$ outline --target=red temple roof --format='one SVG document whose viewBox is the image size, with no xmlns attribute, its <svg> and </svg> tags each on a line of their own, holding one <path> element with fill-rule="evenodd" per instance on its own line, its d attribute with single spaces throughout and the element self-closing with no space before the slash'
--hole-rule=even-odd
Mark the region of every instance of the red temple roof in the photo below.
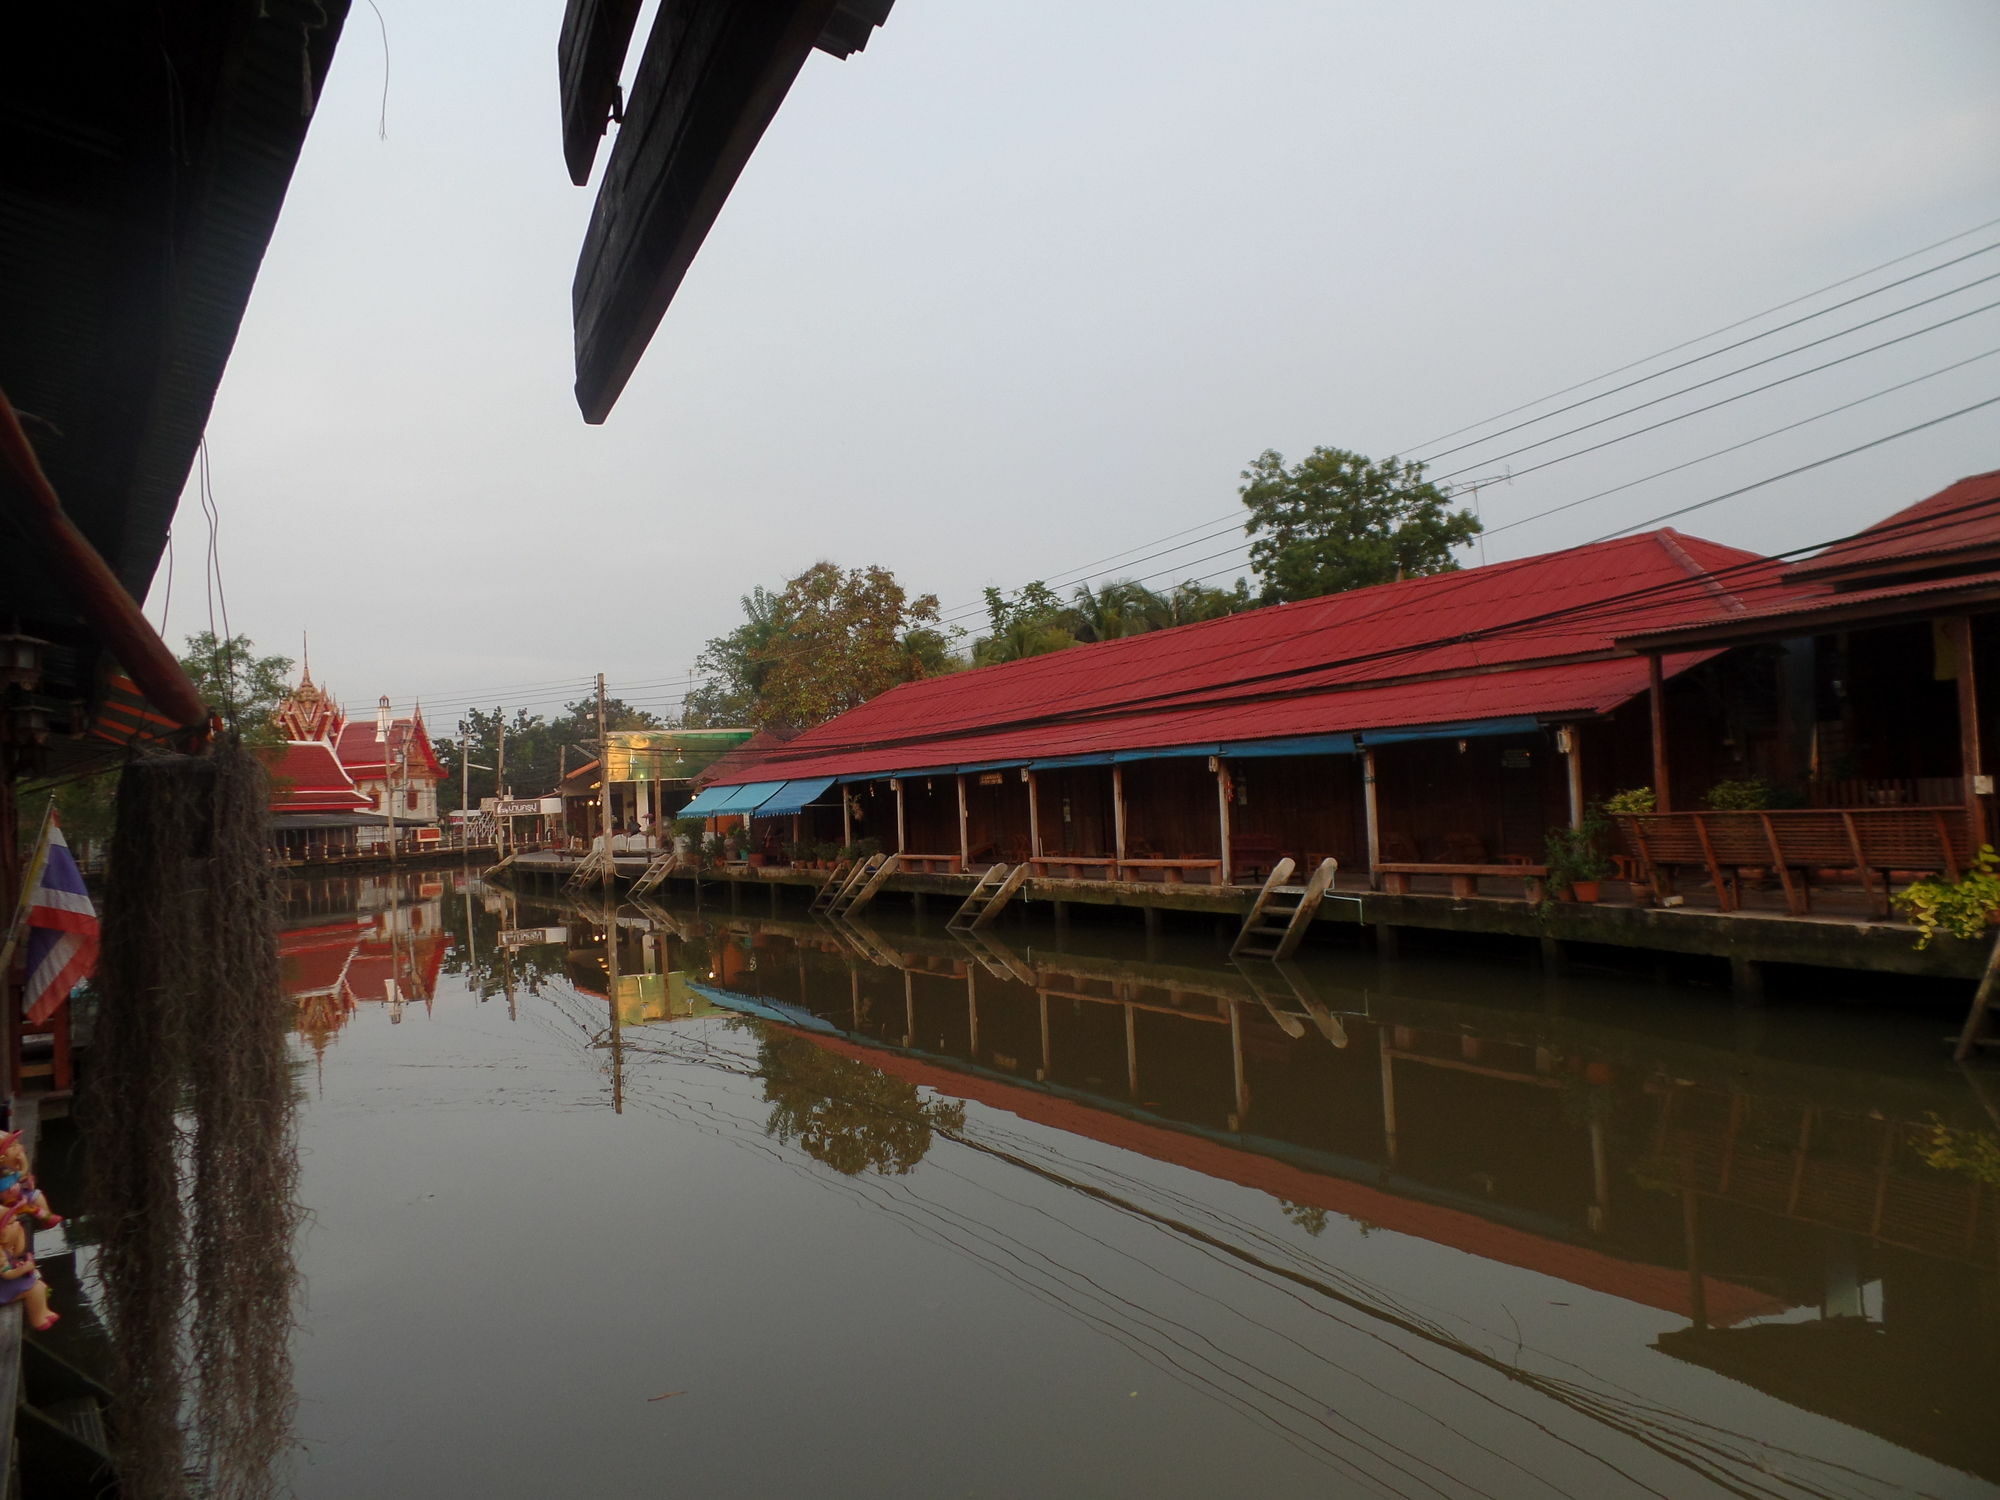
<svg viewBox="0 0 2000 1500">
<path fill-rule="evenodd" d="M 353 780 L 334 755 L 332 747 L 320 742 L 287 742 L 281 746 L 265 747 L 258 752 L 266 767 L 271 783 L 271 806 L 275 813 L 342 813 L 372 810 L 373 802 L 356 789 Z"/>
<path fill-rule="evenodd" d="M 1776 561 L 1667 529 L 1518 560 L 1361 589 L 902 685 L 778 747 L 741 757 L 717 782 L 881 772 L 1001 760 L 1429 725 L 1526 715 L 1570 717 L 1604 712 L 1646 687 L 1645 661 L 1617 650 L 1615 636 L 1731 616 L 1814 588 L 1787 582 Z M 1707 657 L 1693 651 L 1666 660 L 1667 671 L 1682 671 Z"/>
<path fill-rule="evenodd" d="M 334 743 L 334 749 L 341 763 L 353 776 L 380 778 L 389 764 L 396 764 L 401 773 L 401 757 L 407 745 L 409 776 L 419 779 L 443 780 L 447 773 L 436 755 L 421 717 L 396 719 L 391 722 L 386 756 L 373 719 L 346 722 Z"/>
</svg>

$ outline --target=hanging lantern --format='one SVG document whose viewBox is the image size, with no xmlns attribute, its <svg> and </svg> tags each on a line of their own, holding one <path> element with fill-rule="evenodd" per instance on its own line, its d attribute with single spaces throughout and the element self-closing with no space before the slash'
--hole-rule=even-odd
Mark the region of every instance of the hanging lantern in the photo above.
<svg viewBox="0 0 2000 1500">
<path fill-rule="evenodd" d="M 44 652 L 49 642 L 19 632 L 0 636 L 0 688 L 10 687 L 33 691 L 40 685 L 44 663 Z"/>
</svg>

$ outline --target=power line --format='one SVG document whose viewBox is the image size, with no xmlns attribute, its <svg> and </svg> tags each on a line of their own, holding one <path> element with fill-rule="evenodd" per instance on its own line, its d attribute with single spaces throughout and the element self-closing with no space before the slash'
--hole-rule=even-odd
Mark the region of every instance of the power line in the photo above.
<svg viewBox="0 0 2000 1500">
<path fill-rule="evenodd" d="M 1409 454 L 1571 393 L 1688 348 L 1854 282 L 1898 264 L 2000 224 L 1998 216 L 1927 245 L 1905 253 L 1712 330 L 1509 409 L 1423 441 L 1394 451 L 1400 454 Z"/>
</svg>

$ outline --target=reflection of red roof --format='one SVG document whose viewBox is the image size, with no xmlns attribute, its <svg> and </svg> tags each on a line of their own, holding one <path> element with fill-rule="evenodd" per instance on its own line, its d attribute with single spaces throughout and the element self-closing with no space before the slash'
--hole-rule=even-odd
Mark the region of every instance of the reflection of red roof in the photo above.
<svg viewBox="0 0 2000 1500">
<path fill-rule="evenodd" d="M 1464 1211 L 1403 1198 L 1375 1188 L 1318 1173 L 1183 1132 L 1138 1121 L 1024 1087 L 979 1077 L 815 1032 L 783 1028 L 817 1046 L 903 1080 L 1005 1111 L 1027 1120 L 1263 1192 L 1289 1202 L 1319 1207 L 1349 1218 L 1685 1317 L 1692 1316 L 1687 1273 L 1632 1261 L 1486 1219 Z M 1706 1306 L 1711 1325 L 1724 1326 L 1784 1310 L 1785 1304 L 1749 1287 L 1705 1277 Z"/>
<path fill-rule="evenodd" d="M 1663 530 L 1535 557 L 1376 586 L 902 685 L 777 748 L 708 778 L 721 783 L 861 772 L 1456 722 L 1468 719 L 1600 713 L 1645 687 L 1644 662 L 1615 656 L 1614 636 L 1691 621 L 1724 618 L 1790 591 L 1777 563 L 1737 549 Z M 1682 671 L 1703 658 L 1691 654 L 1668 662 Z"/>
<path fill-rule="evenodd" d="M 340 762 L 356 777 L 380 776 L 388 764 L 395 763 L 400 770 L 404 746 L 408 746 L 408 768 L 412 777 L 442 780 L 446 773 L 435 752 L 421 719 L 399 718 L 391 722 L 386 758 L 383 742 L 376 740 L 375 720 L 350 721 L 342 729 L 333 746 Z"/>
<path fill-rule="evenodd" d="M 2000 469 L 1965 478 L 1858 533 L 1851 541 L 1836 544 L 1786 570 L 1792 577 L 1815 579 L 1903 572 L 2000 557 Z"/>
<path fill-rule="evenodd" d="M 360 1001 L 384 1001 L 387 997 L 387 981 L 395 978 L 402 999 L 418 999 L 434 996 L 447 945 L 442 931 L 398 941 L 393 947 L 386 938 L 376 937 L 362 944 L 347 967 L 347 991 Z"/>
<path fill-rule="evenodd" d="M 360 793 L 330 747 L 322 743 L 292 741 L 280 746 L 267 747 L 259 751 L 272 784 L 272 808 L 274 812 L 296 813 L 315 812 L 326 813 L 364 811 L 373 807 L 372 802 Z"/>
</svg>

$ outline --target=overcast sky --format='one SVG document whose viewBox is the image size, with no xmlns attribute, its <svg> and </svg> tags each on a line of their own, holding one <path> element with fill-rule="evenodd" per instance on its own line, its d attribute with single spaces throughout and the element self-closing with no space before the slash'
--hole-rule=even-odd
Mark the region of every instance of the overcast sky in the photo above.
<svg viewBox="0 0 2000 1500">
<path fill-rule="evenodd" d="M 447 727 L 469 701 L 552 710 L 603 669 L 615 693 L 670 710 L 703 639 L 733 627 L 751 585 L 775 587 L 816 560 L 885 565 L 971 626 L 982 587 L 1097 575 L 1234 579 L 1238 471 L 1264 448 L 1434 456 L 1432 476 L 1498 477 L 2000 299 L 1997 279 L 1565 439 L 1563 431 L 2000 271 L 2000 249 L 1532 428 L 1441 452 L 1602 386 L 1444 442 L 1427 441 L 2000 216 L 2000 7 L 1991 1 L 1355 4 L 1324 0 L 902 0 L 863 54 L 811 58 L 745 173 L 607 425 L 583 425 L 571 394 L 570 282 L 595 190 L 571 187 L 562 164 L 554 63 L 562 4 L 379 0 L 389 35 L 387 140 L 378 137 L 385 55 L 374 12 L 356 4 L 208 428 L 230 623 L 289 656 L 309 629 L 314 675 L 358 711 L 385 692 Z M 2000 347 L 2000 308 L 1478 493 L 1489 528 L 1587 497 Z M 1998 356 L 1490 538 L 1489 561 L 1575 544 L 2000 394 Z M 1766 551 L 1827 539 L 2000 460 L 1997 406 L 1675 521 L 1682 529 Z M 2000 224 L 1613 380 L 1613 385 L 2000 241 Z M 208 624 L 200 509 L 188 500 L 178 522 L 170 639 Z"/>
</svg>

